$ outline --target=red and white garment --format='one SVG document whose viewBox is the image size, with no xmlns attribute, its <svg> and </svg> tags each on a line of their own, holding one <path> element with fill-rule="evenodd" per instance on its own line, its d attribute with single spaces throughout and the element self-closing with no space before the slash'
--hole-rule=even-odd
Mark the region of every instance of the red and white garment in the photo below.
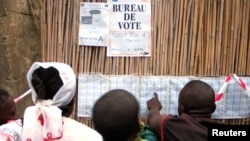
<svg viewBox="0 0 250 141">
<path fill-rule="evenodd" d="M 62 138 L 63 134 L 63 124 L 62 111 L 57 107 L 64 106 L 70 103 L 75 94 L 76 82 L 76 77 L 72 68 L 68 65 L 63 63 L 55 62 L 35 62 L 29 70 L 27 75 L 28 83 L 31 89 L 32 100 L 35 105 L 26 108 L 24 114 L 24 122 L 22 136 L 22 141 L 46 141 L 58 139 Z M 35 90 L 31 83 L 32 73 L 39 67 L 47 68 L 49 67 L 53 67 L 57 69 L 61 78 L 63 82 L 63 86 L 59 89 L 55 95 L 52 100 L 47 100 L 37 101 L 37 95 Z"/>
<path fill-rule="evenodd" d="M 0 126 L 0 141 L 21 141 L 22 127 L 22 120 L 20 119 L 16 119 L 18 120 L 11 120 L 7 123 Z"/>
</svg>

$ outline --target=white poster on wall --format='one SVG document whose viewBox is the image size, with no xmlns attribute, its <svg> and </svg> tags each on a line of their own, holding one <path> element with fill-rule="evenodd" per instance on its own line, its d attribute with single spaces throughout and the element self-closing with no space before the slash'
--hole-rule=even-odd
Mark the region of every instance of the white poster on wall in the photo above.
<svg viewBox="0 0 250 141">
<path fill-rule="evenodd" d="M 111 7 L 110 18 L 109 46 L 107 48 L 107 56 L 151 56 L 151 0 L 107 0 Z"/>
<path fill-rule="evenodd" d="M 78 78 L 78 116 L 83 117 L 91 117 L 92 114 L 91 111 L 96 100 L 105 93 L 110 90 L 118 88 L 120 89 L 124 89 L 132 93 L 137 99 L 140 105 L 140 115 L 143 117 L 147 117 L 148 113 L 147 105 L 146 104 L 149 99 L 153 97 L 153 93 L 157 93 L 160 100 L 162 104 L 161 114 L 169 114 L 167 113 L 178 115 L 178 101 L 179 93 L 185 84 L 191 80 L 201 80 L 211 85 L 215 92 L 216 96 L 225 82 L 224 81 L 225 77 L 205 77 L 183 76 L 147 76 L 125 75 L 96 75 L 80 74 Z M 234 78 L 229 82 L 227 87 L 223 93 L 223 96 L 221 100 L 217 105 L 216 111 L 212 114 L 212 118 L 219 119 L 224 119 L 243 118 L 250 117 L 250 89 L 247 84 L 250 84 L 250 77 L 240 77 L 244 85 L 238 83 Z M 247 88 L 245 91 L 245 87 Z"/>
<path fill-rule="evenodd" d="M 109 31 L 109 4 L 105 3 L 95 3 L 85 2 L 81 2 L 80 7 L 80 12 L 79 41 L 79 45 L 99 46 L 106 46 L 108 45 Z"/>
</svg>

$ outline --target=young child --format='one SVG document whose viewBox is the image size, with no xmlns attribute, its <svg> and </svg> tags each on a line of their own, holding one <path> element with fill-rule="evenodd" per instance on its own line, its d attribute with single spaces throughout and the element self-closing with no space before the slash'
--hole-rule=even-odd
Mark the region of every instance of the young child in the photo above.
<svg viewBox="0 0 250 141">
<path fill-rule="evenodd" d="M 215 102 L 215 94 L 211 86 L 204 82 L 199 80 L 192 80 L 184 86 L 180 92 L 178 102 L 178 110 L 179 116 L 175 115 L 167 114 L 162 116 L 160 113 L 162 106 L 158 98 L 157 92 L 153 95 L 155 96 L 146 102 L 149 110 L 148 122 L 150 129 L 156 133 L 161 137 L 161 141 L 181 141 L 185 140 L 202 141 L 207 141 L 208 137 L 208 126 L 215 125 L 221 125 L 222 123 L 216 121 L 211 118 L 211 114 L 215 111 L 216 107 Z"/>
<path fill-rule="evenodd" d="M 9 94 L 6 90 L 2 89 L 0 89 L 0 126 L 8 122 L 8 121 L 17 119 L 16 110 L 16 104 L 15 104 L 13 96 L 9 95 Z"/>
<path fill-rule="evenodd" d="M 94 129 L 98 131 L 103 136 L 104 140 L 105 141 L 135 141 L 136 138 L 141 129 L 138 117 L 139 111 L 139 106 L 138 102 L 134 96 L 129 92 L 125 90 L 119 89 L 115 89 L 109 91 L 103 95 L 98 99 L 94 105 L 93 110 L 93 119 Z"/>
</svg>

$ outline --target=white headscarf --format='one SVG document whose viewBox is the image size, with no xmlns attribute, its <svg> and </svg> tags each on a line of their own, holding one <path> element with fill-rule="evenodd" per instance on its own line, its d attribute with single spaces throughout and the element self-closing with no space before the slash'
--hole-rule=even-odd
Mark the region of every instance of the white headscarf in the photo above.
<svg viewBox="0 0 250 141">
<path fill-rule="evenodd" d="M 63 134 L 63 130 L 62 111 L 57 107 L 66 105 L 71 102 L 75 94 L 76 86 L 76 77 L 74 72 L 70 66 L 64 63 L 54 62 L 35 62 L 28 71 L 27 76 L 29 86 L 32 91 L 32 100 L 35 105 L 26 108 L 24 114 L 24 121 L 22 137 L 22 141 L 43 141 L 56 139 L 60 139 Z M 32 84 L 31 85 L 32 76 L 33 72 L 40 67 L 45 68 L 53 67 L 58 70 L 61 79 L 63 83 L 62 87 L 56 93 L 52 100 L 47 100 L 37 101 L 37 94 Z"/>
</svg>

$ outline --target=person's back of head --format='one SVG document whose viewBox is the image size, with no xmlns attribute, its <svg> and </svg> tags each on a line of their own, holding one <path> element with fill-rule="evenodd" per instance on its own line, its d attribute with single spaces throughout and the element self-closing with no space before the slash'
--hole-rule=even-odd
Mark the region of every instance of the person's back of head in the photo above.
<svg viewBox="0 0 250 141">
<path fill-rule="evenodd" d="M 181 113 L 186 113 L 190 115 L 202 115 L 206 116 L 211 117 L 211 115 L 215 110 L 216 107 L 215 102 L 215 95 L 214 91 L 210 85 L 200 80 L 191 80 L 183 87 L 179 94 L 178 109 L 179 115 L 183 114 Z"/>
<path fill-rule="evenodd" d="M 0 89 L 0 125 L 4 124 L 8 122 L 8 120 L 13 120 L 17 118 L 16 111 L 16 105 L 14 101 L 14 98 L 10 95 L 9 94 L 6 90 L 2 89 Z"/>
<path fill-rule="evenodd" d="M 76 83 L 76 78 L 73 71 L 70 66 L 67 65 L 67 64 L 55 62 L 35 62 L 30 69 L 27 75 L 28 81 L 30 86 L 32 90 L 32 99 L 34 103 L 36 103 L 40 101 L 48 100 L 52 100 L 59 99 L 52 105 L 58 106 L 62 111 L 62 115 L 65 116 L 70 116 L 71 112 L 72 112 L 72 108 L 75 95 Z"/>
<path fill-rule="evenodd" d="M 46 140 L 55 139 L 60 139 L 63 134 L 63 125 L 62 116 L 70 116 L 73 110 L 73 104 L 75 95 L 76 85 L 76 77 L 72 68 L 68 65 L 64 63 L 54 62 L 34 62 L 30 68 L 27 74 L 27 78 L 29 86 L 32 92 L 31 94 L 33 103 L 36 105 L 34 106 L 30 106 L 25 109 L 24 118 L 24 123 L 22 136 L 22 140 L 32 139 L 33 140 L 48 139 Z"/>
<path fill-rule="evenodd" d="M 116 89 L 109 91 L 99 98 L 95 103 L 93 109 L 93 122 L 95 130 L 96 130 L 103 136 L 104 140 L 105 141 L 127 141 L 134 140 L 140 130 L 139 119 L 138 120 L 139 108 L 139 104 L 135 97 L 129 92 L 125 90 L 119 89 Z"/>
<path fill-rule="evenodd" d="M 64 85 L 61 77 L 58 70 L 52 66 L 51 66 L 47 68 L 40 67 L 35 70 L 34 71 L 32 74 L 31 83 L 34 88 L 34 89 L 36 92 L 36 99 L 33 100 L 39 101 L 48 100 L 52 100 L 53 98 L 57 93 L 60 88 Z M 74 100 L 72 99 L 70 102 L 70 103 L 58 106 L 62 111 L 62 115 L 65 116 L 70 116 L 70 115 L 72 112 L 73 108 L 73 104 Z"/>
<path fill-rule="evenodd" d="M 59 75 L 59 74 L 58 70 L 51 66 L 52 67 L 46 68 L 40 67 L 33 71 L 35 72 L 32 73 L 31 84 L 33 85 L 34 89 L 35 90 L 37 94 L 37 99 L 35 100 L 44 100 L 53 99 L 54 96 L 59 89 L 59 88 L 63 86 L 63 83 Z"/>
</svg>

